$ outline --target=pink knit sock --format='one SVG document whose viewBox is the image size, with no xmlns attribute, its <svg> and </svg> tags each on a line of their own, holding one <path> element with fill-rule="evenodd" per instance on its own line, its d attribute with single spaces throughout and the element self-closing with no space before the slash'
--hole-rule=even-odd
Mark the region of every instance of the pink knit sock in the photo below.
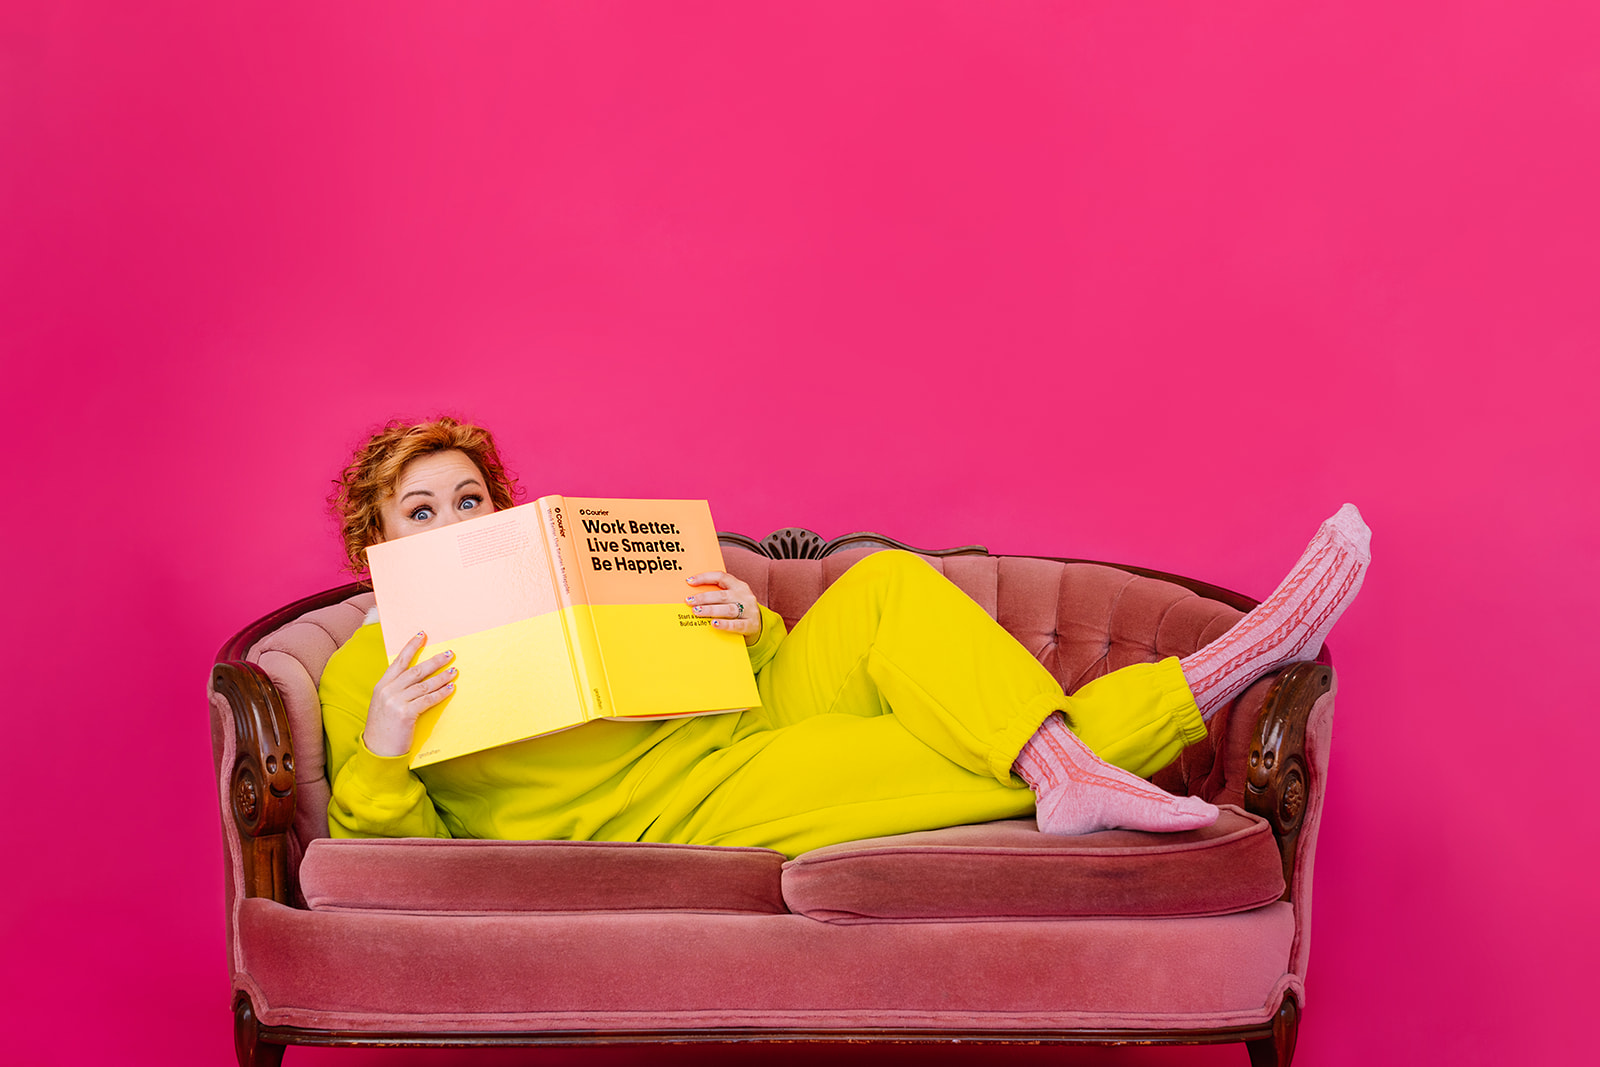
<svg viewBox="0 0 1600 1067">
<path fill-rule="evenodd" d="M 1370 559 L 1370 531 L 1355 506 L 1347 503 L 1321 526 L 1302 557 L 1279 587 L 1224 635 L 1179 662 L 1204 719 L 1208 719 L 1260 675 L 1284 665 L 1313 659 L 1333 626 L 1360 588 Z"/>
<path fill-rule="evenodd" d="M 1022 749 L 1013 767 L 1035 791 L 1038 827 L 1047 834 L 1077 835 L 1113 828 L 1176 832 L 1211 825 L 1218 817 L 1218 808 L 1195 797 L 1176 797 L 1131 774 L 1100 760 L 1071 730 L 1059 715 L 1051 714 Z"/>
</svg>

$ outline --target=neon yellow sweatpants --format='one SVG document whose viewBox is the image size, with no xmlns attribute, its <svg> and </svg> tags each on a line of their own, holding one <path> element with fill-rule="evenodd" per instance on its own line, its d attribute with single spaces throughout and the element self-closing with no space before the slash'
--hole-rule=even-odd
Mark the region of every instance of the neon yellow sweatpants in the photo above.
<svg viewBox="0 0 1600 1067">
<path fill-rule="evenodd" d="M 377 757 L 360 742 L 374 683 L 387 664 L 378 626 L 362 627 L 329 661 L 319 688 L 328 747 L 330 831 L 338 837 L 454 836 L 498 839 L 635 840 L 772 847 L 791 855 L 836 842 L 1028 814 L 1034 795 L 1009 771 L 1017 753 L 1048 713 L 1061 708 L 1083 740 L 1106 760 L 1140 775 L 1153 773 L 1206 731 L 1175 659 L 1116 671 L 1067 698 L 1045 668 L 974 603 L 919 558 L 899 551 L 870 555 L 839 578 L 786 637 L 776 616 L 755 650 L 762 707 L 743 713 L 657 721 L 603 721 L 411 770 L 406 757 Z"/>
<path fill-rule="evenodd" d="M 1142 776 L 1158 770 L 1206 731 L 1175 659 L 1117 670 L 1068 697 L 1045 668 L 972 600 L 916 556 L 902 552 L 879 552 L 856 564 L 820 597 L 757 676 L 763 706 L 738 716 L 715 748 L 663 758 L 677 782 L 671 790 L 642 789 L 661 806 L 642 840 L 765 846 L 791 854 L 841 841 L 1025 815 L 1033 810 L 1034 795 L 1010 770 L 1019 751 L 1051 711 L 1062 710 L 1080 737 L 1106 760 Z"/>
</svg>

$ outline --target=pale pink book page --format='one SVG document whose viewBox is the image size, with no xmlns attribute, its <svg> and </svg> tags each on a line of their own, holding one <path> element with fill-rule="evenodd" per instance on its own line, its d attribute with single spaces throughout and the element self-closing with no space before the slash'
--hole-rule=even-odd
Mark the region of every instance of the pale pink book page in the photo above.
<svg viewBox="0 0 1600 1067">
<path fill-rule="evenodd" d="M 417 631 L 426 631 L 430 646 L 559 609 L 551 579 L 547 551 L 540 530 L 541 515 L 536 505 L 525 505 L 368 548 L 368 556 L 388 655 L 392 659 Z"/>
</svg>

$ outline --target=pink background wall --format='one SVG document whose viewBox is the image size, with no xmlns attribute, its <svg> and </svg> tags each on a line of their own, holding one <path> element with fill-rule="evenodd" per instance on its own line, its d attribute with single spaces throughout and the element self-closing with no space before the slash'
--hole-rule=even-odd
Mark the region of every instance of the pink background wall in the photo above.
<svg viewBox="0 0 1600 1067">
<path fill-rule="evenodd" d="M 1576 1022 L 1593 993 L 1594 702 L 1582 685 L 1596 646 L 1595 378 L 1600 96 L 1593 5 L 1581 2 L 849 3 L 145 4 L 9 0 L 0 19 L 0 336 L 7 413 L 8 741 L 0 761 L 12 826 L 0 924 L 11 1063 L 229 1063 L 231 1051 L 220 898 L 221 860 L 202 695 L 211 654 L 235 628 L 291 598 L 342 581 L 323 495 L 362 430 L 390 415 L 456 410 L 495 426 L 531 491 L 711 497 L 724 528 L 880 529 L 916 543 L 1120 559 L 1193 574 L 1262 596 L 1341 500 L 1359 501 L 1377 530 L 1370 582 L 1333 642 L 1344 685 L 1318 879 L 1310 1000 L 1296 1064 L 1556 1062 L 1589 1047 Z M 483 1054 L 291 1051 L 293 1064 L 692 1063 L 700 1052 Z M 1243 1064 L 1239 1050 L 1015 1051 L 1015 1063 Z M 992 1058 L 960 1049 L 890 1055 L 953 1064 Z"/>
</svg>

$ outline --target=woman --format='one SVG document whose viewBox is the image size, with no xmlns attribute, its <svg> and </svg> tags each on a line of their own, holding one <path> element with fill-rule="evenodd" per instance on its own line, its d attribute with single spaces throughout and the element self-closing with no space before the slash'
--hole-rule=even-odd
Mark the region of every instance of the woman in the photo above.
<svg viewBox="0 0 1600 1067">
<path fill-rule="evenodd" d="M 689 576 L 685 596 L 696 612 L 745 637 L 762 704 L 743 713 L 643 722 L 602 721 L 410 771 L 407 757 L 417 716 L 450 695 L 456 674 L 448 651 L 413 664 L 426 638 L 416 634 L 393 662 L 386 662 L 380 626 L 372 618 L 331 658 L 320 685 L 332 786 L 329 815 L 333 836 L 447 836 L 516 839 L 635 840 L 770 847 L 791 855 L 834 842 L 1033 814 L 1044 832 L 1078 834 L 1112 827 L 1179 831 L 1213 823 L 1218 809 L 1198 799 L 1173 797 L 1144 780 L 1206 732 L 1206 721 L 1252 680 L 1280 665 L 1311 658 L 1360 587 L 1369 559 L 1369 532 L 1353 505 L 1346 505 L 1322 527 L 1281 587 L 1222 637 L 1191 656 L 1116 670 L 1068 697 L 1041 664 L 964 594 L 913 554 L 880 552 L 857 563 L 822 595 L 792 632 L 739 580 L 723 571 Z M 512 506 L 515 490 L 488 432 L 447 418 L 415 425 L 390 424 L 357 452 L 334 497 L 351 568 L 361 573 L 367 546 Z"/>
</svg>

